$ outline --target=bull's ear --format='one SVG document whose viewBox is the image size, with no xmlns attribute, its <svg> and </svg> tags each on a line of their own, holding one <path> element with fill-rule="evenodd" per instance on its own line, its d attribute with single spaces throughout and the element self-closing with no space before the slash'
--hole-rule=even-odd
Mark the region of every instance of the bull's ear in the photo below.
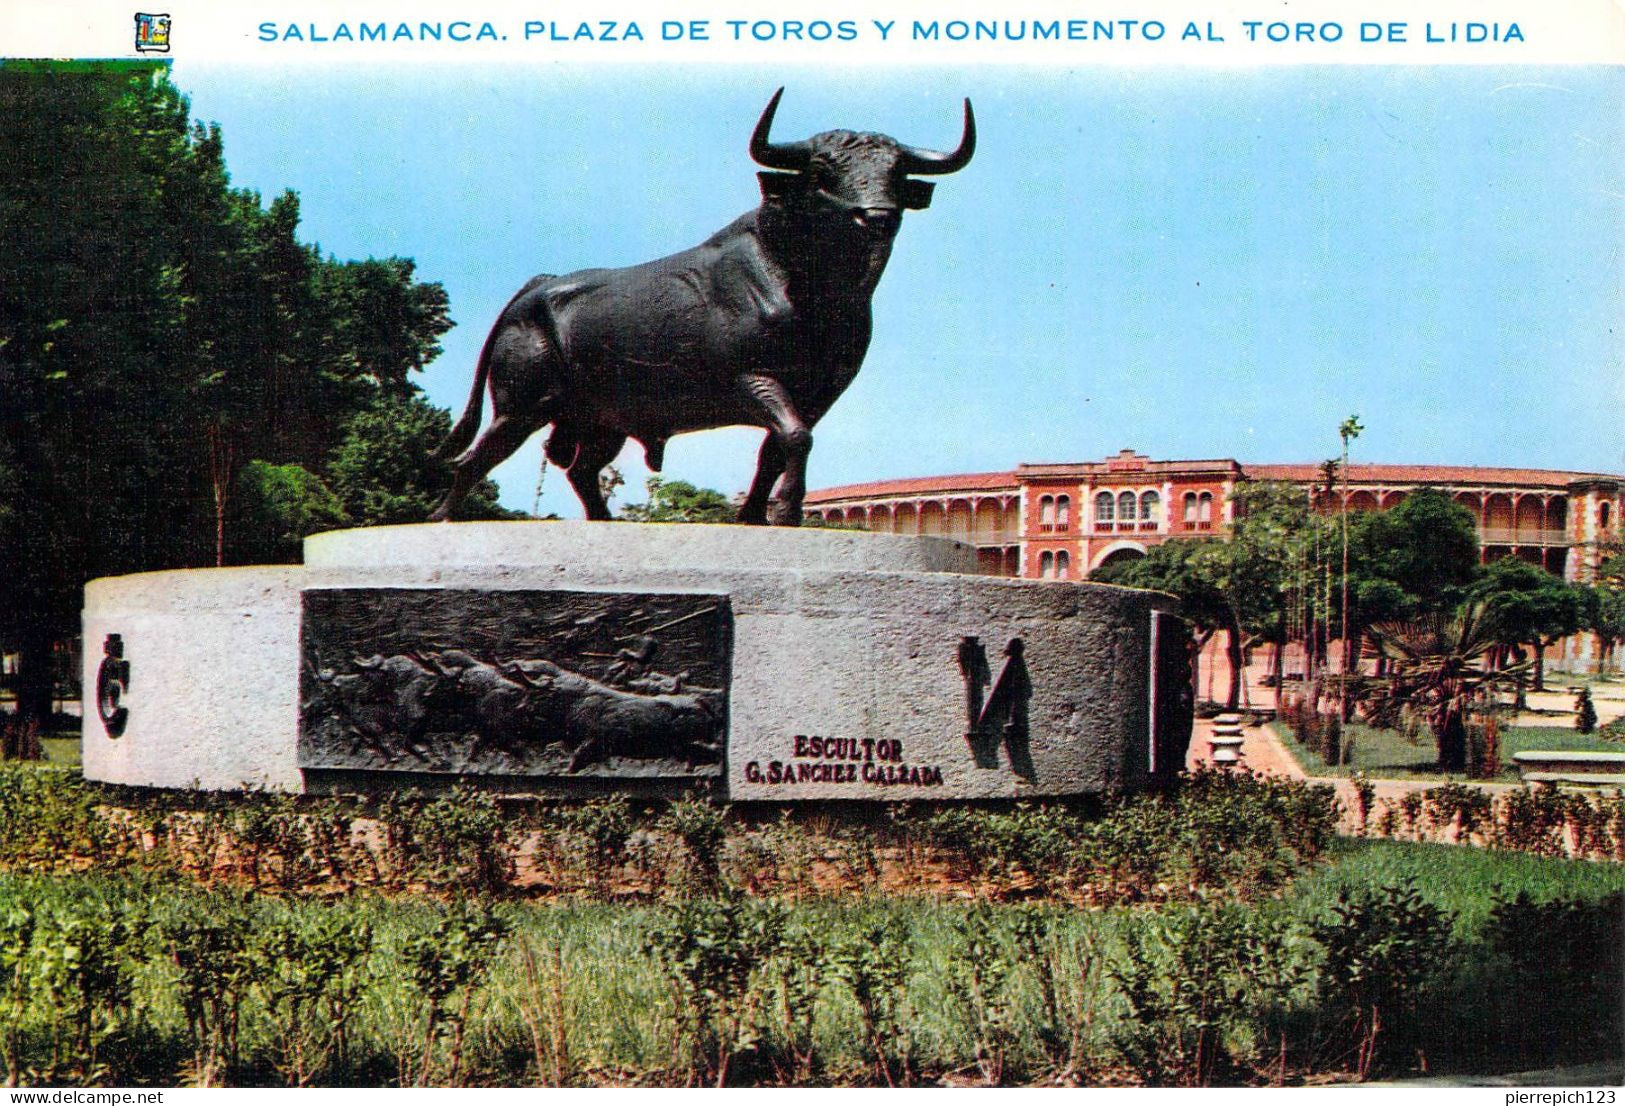
<svg viewBox="0 0 1625 1106">
<path fill-rule="evenodd" d="M 921 210 L 929 207 L 935 186 L 934 182 L 925 181 L 909 178 L 904 181 L 902 196 L 902 201 L 904 208 L 912 210 Z"/>
<path fill-rule="evenodd" d="M 788 198 L 794 188 L 800 182 L 800 174 L 788 172 L 758 172 L 758 176 L 761 193 L 764 199 L 770 201 L 782 201 Z"/>
</svg>

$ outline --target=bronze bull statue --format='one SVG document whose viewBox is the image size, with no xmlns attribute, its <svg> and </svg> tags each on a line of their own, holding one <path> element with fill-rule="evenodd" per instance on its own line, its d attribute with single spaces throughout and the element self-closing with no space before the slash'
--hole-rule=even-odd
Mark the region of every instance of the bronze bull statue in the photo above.
<svg viewBox="0 0 1625 1106">
<path fill-rule="evenodd" d="M 451 489 L 431 519 L 448 520 L 470 488 L 541 428 L 552 425 L 545 456 L 565 470 L 589 520 L 611 518 L 598 476 L 630 437 L 642 443 L 650 470 L 661 470 L 665 443 L 675 434 L 734 425 L 766 428 L 754 479 L 739 512 L 739 522 L 765 524 L 772 495 L 776 524 L 800 524 L 811 429 L 855 378 L 871 338 L 871 297 L 889 258 L 903 210 L 927 208 L 935 185 L 914 175 L 954 173 L 969 164 L 975 149 L 975 118 L 966 99 L 960 145 L 949 153 L 907 147 L 884 135 L 835 130 L 799 142 L 775 143 L 768 137 L 783 88 L 772 96 L 750 139 L 750 156 L 767 170 L 758 174 L 763 202 L 692 249 L 641 265 L 532 278 L 505 307 L 482 348 L 467 408 L 439 450 L 444 457 L 461 451 Z M 493 421 L 473 447 L 487 388 L 492 399 Z"/>
</svg>

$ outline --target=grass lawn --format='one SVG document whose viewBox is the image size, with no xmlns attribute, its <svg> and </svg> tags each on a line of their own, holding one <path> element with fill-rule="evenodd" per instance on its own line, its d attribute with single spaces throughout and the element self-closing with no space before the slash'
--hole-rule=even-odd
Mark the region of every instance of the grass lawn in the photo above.
<svg viewBox="0 0 1625 1106">
<path fill-rule="evenodd" d="M 47 737 L 40 739 L 47 763 L 77 768 L 81 763 L 81 741 L 78 735 Z"/>
<path fill-rule="evenodd" d="M 1039 984 L 1047 978 L 1060 986 L 1062 1024 L 1085 1082 L 1121 1079 L 1120 1041 L 1145 1029 L 1128 1013 L 1114 972 L 1125 969 L 1132 939 L 1161 951 L 1183 931 L 1160 921 L 1188 916 L 1190 906 L 1044 911 L 1046 960 L 1036 960 L 1017 939 L 1017 921 L 1034 915 L 1020 903 L 978 909 L 956 900 L 881 896 L 788 902 L 776 924 L 807 938 L 794 963 L 810 973 L 805 1047 L 820 1059 L 806 1080 L 817 1084 L 876 1083 L 860 1011 L 835 966 L 881 940 L 895 941 L 897 1015 L 923 1082 L 979 1080 L 976 1059 L 990 1038 L 998 1043 L 1011 1082 L 1044 1081 L 1055 1066 L 1043 1044 L 1051 1025 Z M 1277 897 L 1242 908 L 1246 914 L 1296 919 L 1278 955 L 1309 973 L 1283 1022 L 1258 1006 L 1230 1026 L 1243 1046 L 1254 1038 L 1262 1073 L 1286 1039 L 1261 1035 L 1265 1024 L 1290 1034 L 1295 1057 L 1316 1055 L 1310 1041 L 1336 1031 L 1335 1011 L 1316 1011 L 1311 984 L 1320 962 L 1306 927 L 1336 914 L 1340 892 L 1375 892 L 1410 883 L 1453 923 L 1446 973 L 1425 988 L 1419 1039 L 1432 1072 L 1491 1072 L 1619 1057 L 1617 1045 L 1575 1042 L 1553 1029 L 1552 1009 L 1574 1000 L 1575 971 L 1596 971 L 1585 950 L 1553 947 L 1535 964 L 1508 963 L 1497 949 L 1540 936 L 1512 931 L 1492 914 L 1496 904 L 1526 891 L 1533 900 L 1573 902 L 1581 918 L 1606 910 L 1605 897 L 1625 889 L 1625 867 L 1437 845 L 1343 839 L 1328 858 Z M 508 902 L 498 907 L 511 935 L 495 953 L 470 1009 L 469 1060 L 473 1081 L 517 1086 L 545 1077 L 559 1047 L 573 1083 L 681 1083 L 675 1046 L 689 996 L 666 971 L 648 942 L 668 908 L 625 904 Z M 186 918 L 221 917 L 259 932 L 272 924 L 302 934 L 323 917 L 356 917 L 374 934 L 374 949 L 350 1026 L 352 1054 L 342 1080 L 370 1085 L 395 1081 L 398 1056 L 413 1057 L 424 1038 L 423 1008 L 408 967 L 446 909 L 424 898 L 359 895 L 334 902 L 298 896 L 251 899 L 155 877 L 82 873 L 64 876 L 0 875 L 0 908 L 16 903 L 48 915 L 90 903 L 142 904 L 161 940 Z M 134 980 L 141 1020 L 120 1068 L 122 1078 L 159 1084 L 173 1083 L 186 1061 L 186 1025 L 170 962 L 147 954 Z M 281 1046 L 259 1001 L 243 1005 L 244 1082 L 276 1083 Z M 1606 1019 L 1618 992 L 1606 974 L 1565 1017 Z M 1157 959 L 1158 970 L 1195 973 L 1186 983 L 1204 981 L 1209 956 L 1233 957 L 1233 945 L 1209 933 L 1218 943 L 1189 962 Z M 988 972 L 1001 1020 L 992 1030 L 964 973 L 969 962 Z M 787 1032 L 773 1003 L 764 1003 L 766 1040 Z M 757 998 L 777 997 L 776 968 L 751 985 Z M 760 1064 L 737 1077 L 745 1083 L 783 1078 Z M 1564 975 L 1539 991 L 1551 957 L 1562 958 Z M 555 1045 L 534 1036 L 527 1017 L 556 1028 Z M 1153 1029 L 1166 1033 L 1177 1019 L 1166 1013 Z M 1409 1055 L 1393 1059 L 1394 1071 L 1410 1069 Z M 1509 1055 L 1507 1041 L 1525 1042 L 1522 1054 Z M 1234 940 L 1247 936 L 1229 914 Z M 1244 1068 L 1229 1079 L 1254 1081 Z"/>
<path fill-rule="evenodd" d="M 1329 767 L 1318 753 L 1298 743 L 1286 724 L 1272 723 L 1273 731 L 1306 772 L 1315 776 L 1346 777 L 1359 770 L 1374 778 L 1443 780 L 1466 778 L 1437 772 L 1437 749 L 1427 733 L 1413 746 L 1399 730 L 1379 730 L 1355 722 L 1347 727 L 1346 734 L 1353 742 L 1352 764 Z M 1505 766 L 1497 780 L 1516 783 L 1520 778 L 1511 758 L 1515 752 L 1530 750 L 1592 751 L 1625 752 L 1625 745 L 1592 735 L 1583 735 L 1567 727 L 1513 726 L 1500 730 L 1501 756 Z"/>
<path fill-rule="evenodd" d="M 1458 928 L 1470 933 L 1487 918 L 1497 899 L 1512 899 L 1525 892 L 1535 900 L 1593 900 L 1625 890 L 1625 865 L 1543 857 L 1527 853 L 1380 839 L 1340 838 L 1332 847 L 1331 862 L 1296 880 L 1286 897 L 1297 902 L 1302 913 L 1329 910 L 1340 889 L 1392 887 L 1409 881 L 1419 886 L 1428 900 L 1456 917 Z"/>
<path fill-rule="evenodd" d="M 1545 681 L 1547 690 L 1565 691 L 1570 687 L 1587 687 L 1595 694 L 1600 691 L 1625 693 L 1625 678 L 1611 673 L 1599 674 L 1573 674 L 1561 672 L 1548 672 Z"/>
</svg>

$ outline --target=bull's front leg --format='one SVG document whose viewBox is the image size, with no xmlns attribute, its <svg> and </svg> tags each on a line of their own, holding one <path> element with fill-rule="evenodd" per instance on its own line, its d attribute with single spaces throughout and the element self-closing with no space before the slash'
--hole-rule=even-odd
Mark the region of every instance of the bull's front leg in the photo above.
<svg viewBox="0 0 1625 1106">
<path fill-rule="evenodd" d="M 766 376 L 752 375 L 742 379 L 743 387 L 768 426 L 769 436 L 783 469 L 772 519 L 773 524 L 783 526 L 799 526 L 802 520 L 802 509 L 805 492 L 806 463 L 812 443 L 812 433 L 796 409 L 787 391 L 779 381 Z M 761 463 L 750 494 L 756 496 L 766 468 Z M 747 518 L 742 507 L 741 521 L 762 521 Z M 763 456 L 769 452 L 764 443 Z M 748 495 L 746 507 L 752 502 Z"/>
<path fill-rule="evenodd" d="M 758 463 L 753 481 L 736 517 L 740 523 L 758 525 L 767 524 L 767 506 L 774 487 L 784 470 L 785 463 L 783 451 L 779 447 L 777 436 L 770 431 L 765 437 L 759 452 Z"/>
</svg>

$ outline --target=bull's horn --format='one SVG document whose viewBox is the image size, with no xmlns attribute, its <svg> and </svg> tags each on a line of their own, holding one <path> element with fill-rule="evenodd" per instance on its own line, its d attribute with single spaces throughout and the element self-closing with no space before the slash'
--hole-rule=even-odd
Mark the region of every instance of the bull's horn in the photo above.
<svg viewBox="0 0 1625 1106">
<path fill-rule="evenodd" d="M 975 151 L 976 141 L 975 121 L 970 101 L 967 97 L 964 102 L 963 135 L 957 150 L 947 153 L 906 146 L 902 147 L 904 171 L 911 174 L 945 174 L 955 172 L 963 168 L 970 162 Z"/>
<path fill-rule="evenodd" d="M 806 167 L 811 157 L 811 145 L 806 142 L 784 143 L 772 143 L 769 139 L 769 132 L 784 88 L 780 87 L 773 95 L 757 123 L 750 142 L 749 152 L 754 161 L 767 168 L 798 171 Z"/>
</svg>

